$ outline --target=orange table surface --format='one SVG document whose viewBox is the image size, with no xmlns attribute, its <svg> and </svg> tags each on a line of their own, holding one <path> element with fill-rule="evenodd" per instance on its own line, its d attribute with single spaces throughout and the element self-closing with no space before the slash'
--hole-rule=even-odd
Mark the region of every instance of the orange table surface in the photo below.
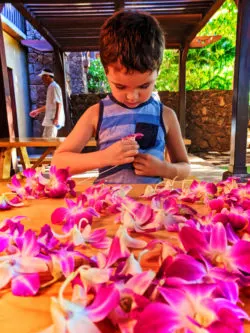
<svg viewBox="0 0 250 333">
<path fill-rule="evenodd" d="M 52 296 L 57 296 L 61 282 L 58 282 L 49 287 L 42 290 L 35 297 L 19 297 L 15 296 L 9 291 L 0 291 L 0 333 L 36 333 L 46 328 L 52 324 L 50 312 L 50 300 Z M 22 215 L 29 217 L 25 221 L 25 229 L 31 228 L 36 232 L 40 231 L 41 226 L 47 223 L 51 225 L 50 217 L 53 211 L 58 207 L 66 206 L 64 199 L 41 199 L 37 200 L 30 200 L 27 206 L 19 208 L 14 208 L 8 211 L 0 212 L 0 223 L 4 218 Z M 93 228 L 106 228 L 108 232 L 108 236 L 113 236 L 120 225 L 114 223 L 114 214 L 100 219 L 93 223 Z M 178 236 L 174 233 L 169 233 L 165 231 L 158 232 L 145 235 L 133 235 L 133 237 L 140 237 L 147 241 L 158 238 L 175 242 Z M 139 184 L 133 186 L 132 191 L 127 195 L 136 198 L 144 192 L 145 185 Z M 97 325 L 103 333 L 108 333 L 117 332 L 107 320 Z M 157 267 L 157 260 L 148 262 L 144 260 L 142 263 L 143 269 L 152 268 L 154 271 Z M 250 315 L 250 298 L 246 294 L 241 297 L 245 304 L 244 309 Z M 85 183 L 82 185 L 77 185 L 77 194 L 79 194 L 91 184 Z M 0 193 L 7 192 L 6 182 L 0 182 Z M 250 324 L 246 323 L 245 328 L 245 332 L 250 332 Z M 58 232 L 62 227 L 53 225 L 53 229 Z M 202 207 L 200 204 L 199 208 L 201 211 Z"/>
</svg>

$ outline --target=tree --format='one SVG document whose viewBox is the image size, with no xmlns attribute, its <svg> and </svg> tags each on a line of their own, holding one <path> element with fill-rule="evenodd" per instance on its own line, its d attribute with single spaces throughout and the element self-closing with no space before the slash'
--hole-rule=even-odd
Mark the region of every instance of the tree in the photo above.
<svg viewBox="0 0 250 333">
<path fill-rule="evenodd" d="M 219 89 L 232 89 L 235 52 L 236 26 L 237 16 L 237 8 L 233 0 L 227 0 L 219 10 L 215 14 L 199 34 L 199 36 L 208 35 L 222 35 L 222 38 L 217 42 L 202 48 L 189 50 L 187 60 L 187 69 L 186 73 L 187 77 L 186 84 L 188 90 Z M 156 86 L 157 90 L 163 90 L 178 91 L 178 50 L 165 50 L 163 61 L 157 81 Z"/>
</svg>

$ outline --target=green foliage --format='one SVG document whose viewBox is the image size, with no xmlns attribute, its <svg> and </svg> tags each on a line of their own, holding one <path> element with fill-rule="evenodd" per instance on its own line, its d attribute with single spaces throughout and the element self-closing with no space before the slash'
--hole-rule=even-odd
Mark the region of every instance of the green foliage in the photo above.
<svg viewBox="0 0 250 333">
<path fill-rule="evenodd" d="M 178 86 L 179 58 L 179 54 L 178 50 L 164 50 L 163 60 L 158 77 L 156 83 L 156 89 L 160 91 L 174 91 L 178 90 Z"/>
<path fill-rule="evenodd" d="M 219 41 L 204 48 L 190 49 L 188 53 L 186 69 L 186 90 L 225 89 L 232 89 L 234 65 L 236 29 L 237 13 L 237 9 L 233 0 L 227 0 L 223 5 L 210 20 L 200 33 L 199 36 L 206 36 L 221 35 L 222 37 Z M 177 50 L 165 50 L 163 62 L 160 71 L 156 84 L 156 88 L 160 90 L 178 91 L 178 62 L 179 56 Z"/>
<path fill-rule="evenodd" d="M 98 58 L 94 60 L 91 60 L 90 66 L 88 72 L 88 88 L 89 92 L 94 93 L 102 93 L 109 92 L 110 90 L 108 82 L 105 73 L 104 69 L 99 58 Z"/>
</svg>

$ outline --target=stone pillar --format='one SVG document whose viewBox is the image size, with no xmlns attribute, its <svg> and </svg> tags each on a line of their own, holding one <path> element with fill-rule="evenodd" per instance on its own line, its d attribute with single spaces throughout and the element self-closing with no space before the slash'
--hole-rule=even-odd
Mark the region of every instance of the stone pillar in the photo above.
<svg viewBox="0 0 250 333">
<path fill-rule="evenodd" d="M 70 77 L 70 86 L 72 94 L 77 94 L 86 93 L 88 92 L 87 83 L 87 74 L 85 68 L 86 63 L 85 54 L 84 54 L 80 52 L 70 52 L 67 58 L 67 65 Z"/>
</svg>

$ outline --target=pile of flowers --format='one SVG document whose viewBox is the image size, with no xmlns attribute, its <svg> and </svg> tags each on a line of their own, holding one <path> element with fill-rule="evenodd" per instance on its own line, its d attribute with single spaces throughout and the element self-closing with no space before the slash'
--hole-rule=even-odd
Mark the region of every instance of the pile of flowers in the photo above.
<svg viewBox="0 0 250 333">
<path fill-rule="evenodd" d="M 7 185 L 11 191 L 11 193 L 8 192 L 1 195 L 0 198 L 0 210 L 7 210 L 17 206 L 22 206 L 27 199 L 35 199 L 47 197 L 52 198 L 63 198 L 68 195 L 72 196 L 76 196 L 75 187 L 75 181 L 70 177 L 68 169 L 59 169 L 57 170 L 55 166 L 51 166 L 48 173 L 45 174 L 43 168 L 39 168 L 35 169 L 31 168 L 25 169 L 23 172 L 23 178 L 21 182 L 15 174 L 11 179 L 11 183 Z M 15 194 L 15 197 L 12 195 Z M 8 197 L 11 196 L 11 199 Z"/>
<path fill-rule="evenodd" d="M 110 186 L 103 184 L 93 185 L 74 199 L 65 198 L 65 206 L 57 208 L 51 215 L 51 225 L 45 224 L 37 234 L 31 230 L 25 230 L 25 217 L 19 216 L 3 220 L 0 224 L 0 289 L 11 288 L 13 294 L 20 296 L 36 295 L 44 287 L 60 279 L 64 279 L 57 296 L 51 299 L 52 326 L 46 329 L 46 332 L 69 332 L 73 333 L 88 332 L 102 332 L 99 323 L 105 319 L 109 319 L 113 326 L 125 333 L 160 332 L 192 332 L 199 333 L 244 332 L 243 323 L 250 318 L 244 310 L 244 305 L 240 298 L 242 290 L 250 286 L 250 183 L 241 184 L 234 177 L 216 184 L 194 181 L 189 187 L 175 188 L 170 181 L 154 187 L 148 186 L 139 201 L 128 196 L 132 186 Z M 107 236 L 106 230 L 98 227 L 98 223 L 107 215 L 112 215 L 117 228 L 115 235 L 111 237 Z M 33 184 L 32 196 L 39 198 L 40 190 Z M 43 192 L 53 197 L 55 192 L 50 190 L 46 183 Z M 53 224 L 61 225 L 61 233 L 56 233 L 53 229 Z M 66 298 L 64 290 L 71 288 L 71 298 Z M 12 189 L 21 197 L 17 190 L 23 188 L 16 185 Z M 67 194 L 73 189 L 69 185 Z"/>
</svg>

